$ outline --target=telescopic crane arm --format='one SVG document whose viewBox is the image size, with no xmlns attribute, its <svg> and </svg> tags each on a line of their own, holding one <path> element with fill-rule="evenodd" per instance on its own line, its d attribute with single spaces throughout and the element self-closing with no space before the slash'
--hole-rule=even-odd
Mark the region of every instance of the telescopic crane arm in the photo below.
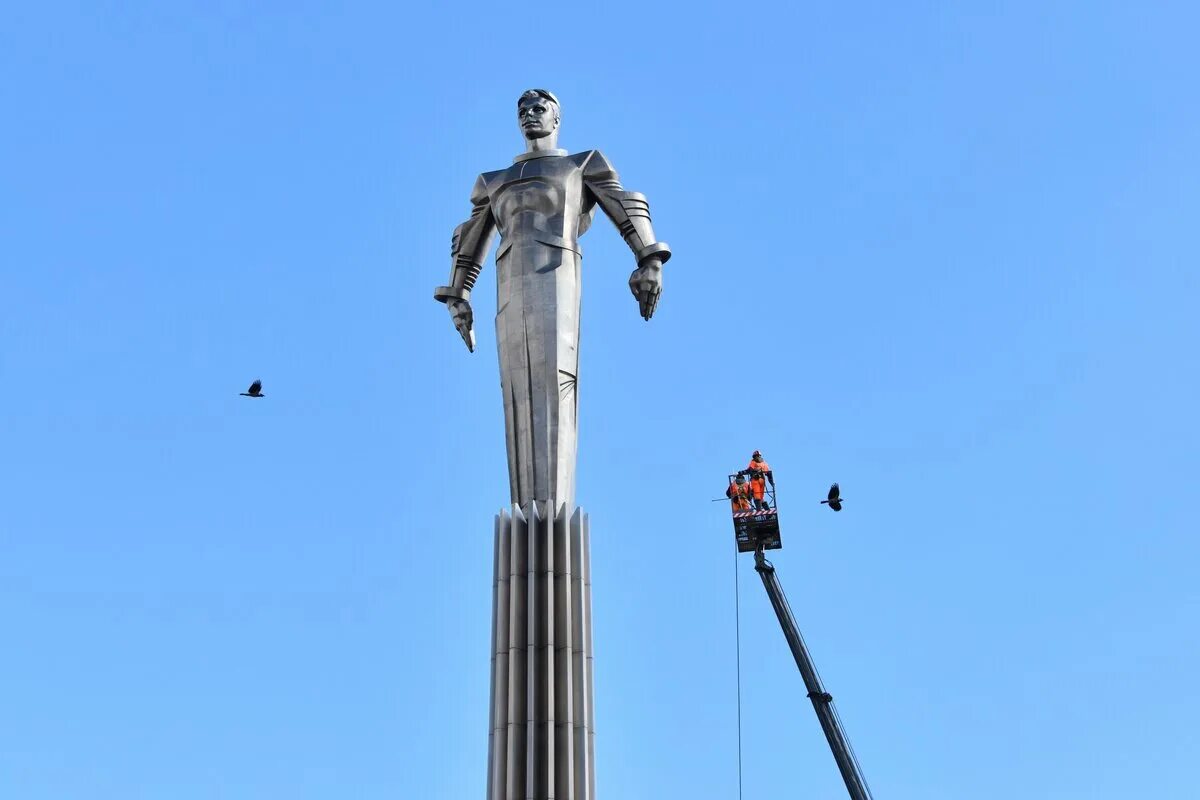
<svg viewBox="0 0 1200 800">
<path fill-rule="evenodd" d="M 755 569 L 759 574 L 776 613 L 808 692 L 809 696 L 852 800 L 872 800 L 870 792 L 832 703 L 832 696 L 826 692 L 802 637 L 773 566 L 766 558 L 761 545 L 755 551 Z"/>
</svg>

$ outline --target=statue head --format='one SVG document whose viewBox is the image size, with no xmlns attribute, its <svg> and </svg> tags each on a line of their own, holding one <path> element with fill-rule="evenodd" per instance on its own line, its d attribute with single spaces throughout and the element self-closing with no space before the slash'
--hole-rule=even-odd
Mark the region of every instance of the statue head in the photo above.
<svg viewBox="0 0 1200 800">
<path fill-rule="evenodd" d="M 556 136 L 560 120 L 560 108 L 557 98 L 546 89 L 531 89 L 524 92 L 518 100 L 517 107 L 519 126 L 525 139 L 531 142 L 549 136 Z"/>
</svg>

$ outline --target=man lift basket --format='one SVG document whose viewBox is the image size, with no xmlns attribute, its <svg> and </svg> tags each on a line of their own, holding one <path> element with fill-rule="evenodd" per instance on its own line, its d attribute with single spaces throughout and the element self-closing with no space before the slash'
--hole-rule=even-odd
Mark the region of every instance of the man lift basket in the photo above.
<svg viewBox="0 0 1200 800">
<path fill-rule="evenodd" d="M 765 486 L 766 509 L 732 510 L 733 521 L 738 552 L 752 552 L 758 549 L 780 549 L 782 545 L 780 535 L 775 485 Z M 734 485 L 739 473 L 729 474 L 730 486 Z"/>
</svg>

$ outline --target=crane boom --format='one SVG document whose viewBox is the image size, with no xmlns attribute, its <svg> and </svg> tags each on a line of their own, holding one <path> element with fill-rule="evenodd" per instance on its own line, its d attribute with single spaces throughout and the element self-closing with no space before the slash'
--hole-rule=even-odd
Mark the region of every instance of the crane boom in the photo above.
<svg viewBox="0 0 1200 800">
<path fill-rule="evenodd" d="M 870 792 L 832 703 L 832 696 L 825 691 L 815 666 L 805 644 L 773 566 L 765 557 L 761 543 L 755 550 L 755 569 L 759 574 L 776 613 L 808 692 L 811 701 L 850 796 L 854 800 L 872 800 Z"/>
</svg>

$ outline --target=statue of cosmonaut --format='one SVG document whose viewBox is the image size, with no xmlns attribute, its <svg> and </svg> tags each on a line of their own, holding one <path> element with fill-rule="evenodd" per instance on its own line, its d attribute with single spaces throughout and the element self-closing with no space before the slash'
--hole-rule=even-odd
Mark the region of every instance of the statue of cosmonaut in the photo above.
<svg viewBox="0 0 1200 800">
<path fill-rule="evenodd" d="M 577 437 L 577 399 L 581 252 L 578 239 L 589 227 L 597 204 L 614 223 L 633 252 L 637 265 L 628 282 L 646 321 L 653 315 L 662 288 L 661 269 L 672 253 L 668 245 L 655 239 L 645 196 L 624 190 L 615 169 L 597 149 L 571 155 L 557 147 L 561 105 L 551 92 L 535 88 L 522 94 L 517 103 L 518 122 L 528 147 L 508 168 L 479 175 L 471 195 L 472 216 L 453 231 L 450 284 L 436 288 L 434 298 L 446 304 L 455 326 L 472 352 L 475 344 L 470 295 L 497 230 L 502 238 L 496 256 L 497 280 L 496 330 L 505 413 L 506 439 L 512 502 L 524 507 L 530 501 L 554 501 L 550 514 L 573 506 Z"/>
</svg>

